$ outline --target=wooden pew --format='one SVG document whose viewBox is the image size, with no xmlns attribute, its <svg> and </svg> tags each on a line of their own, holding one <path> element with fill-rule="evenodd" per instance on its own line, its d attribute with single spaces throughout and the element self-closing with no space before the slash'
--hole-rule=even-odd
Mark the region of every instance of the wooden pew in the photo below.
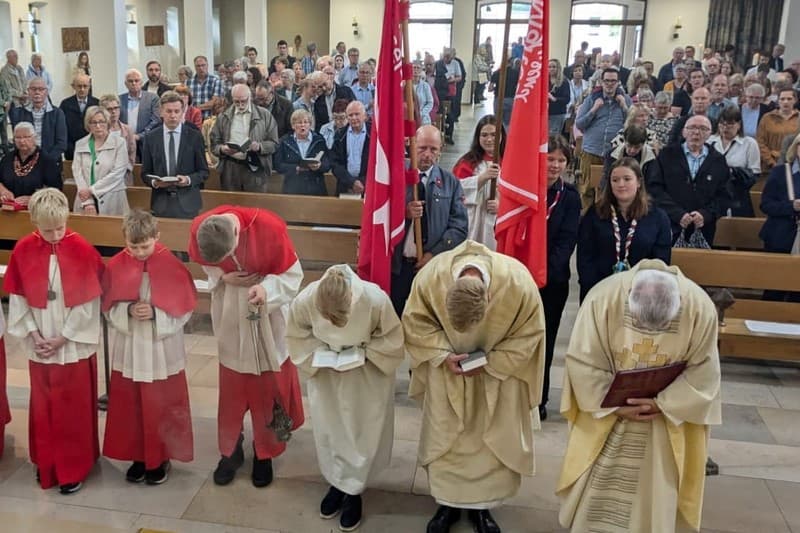
<svg viewBox="0 0 800 533">
<path fill-rule="evenodd" d="M 261 193 L 242 193 L 222 191 L 202 190 L 203 212 L 222 205 L 235 205 L 268 209 L 276 214 L 292 225 L 330 226 L 356 229 L 360 227 L 363 207 L 363 202 L 358 199 Z M 147 187 L 128 187 L 127 192 L 129 206 L 149 210 L 151 189 Z M 76 192 L 75 184 L 65 183 L 63 189 L 72 205 Z"/>
<path fill-rule="evenodd" d="M 589 185 L 595 189 L 595 198 L 599 198 L 600 192 L 600 187 L 603 176 L 603 165 L 591 165 L 591 169 Z"/>
<path fill-rule="evenodd" d="M 727 248 L 733 250 L 763 251 L 763 243 L 759 237 L 759 233 L 765 219 L 761 218 L 733 217 L 723 217 L 717 220 L 717 225 L 713 245 L 716 248 Z"/>
<path fill-rule="evenodd" d="M 714 250 L 674 249 L 672 253 L 672 263 L 678 266 L 690 279 L 703 286 L 744 289 L 800 291 L 800 278 L 796 275 L 800 267 L 800 257 L 781 254 Z M 797 336 L 756 333 L 746 328 L 745 319 L 800 324 L 800 303 L 770 302 L 752 299 L 737 299 L 736 303 L 725 313 L 725 324 L 719 331 L 720 354 L 724 356 L 779 360 L 800 362 L 800 340 Z"/>
</svg>

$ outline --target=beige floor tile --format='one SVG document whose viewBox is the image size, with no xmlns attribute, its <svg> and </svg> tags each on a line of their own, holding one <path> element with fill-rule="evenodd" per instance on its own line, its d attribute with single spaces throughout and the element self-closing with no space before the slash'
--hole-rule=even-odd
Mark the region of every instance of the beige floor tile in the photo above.
<svg viewBox="0 0 800 533">
<path fill-rule="evenodd" d="M 415 470 L 414 479 L 412 487 L 412 493 L 416 495 L 430 495 L 430 488 L 428 479 L 427 472 L 423 467 L 418 465 Z"/>
<path fill-rule="evenodd" d="M 524 507 L 548 511 L 559 511 L 559 500 L 555 494 L 556 485 L 560 474 L 563 457 L 536 455 L 536 475 L 532 477 L 523 476 L 521 486 L 517 494 L 506 502 L 509 505 Z"/>
<path fill-rule="evenodd" d="M 191 354 L 188 359 L 194 363 L 194 371 L 190 376 L 188 381 L 190 386 L 217 388 L 219 384 L 219 359 L 215 356 Z"/>
<path fill-rule="evenodd" d="M 285 478 L 322 484 L 326 483 L 319 470 L 312 430 L 307 423 L 301 428 L 294 432 L 285 452 L 281 456 L 274 460 L 274 471 L 276 477 Z M 245 455 L 248 456 L 247 449 Z"/>
<path fill-rule="evenodd" d="M 420 436 L 422 413 L 420 409 L 415 407 L 399 406 L 395 406 L 395 430 L 394 435 L 395 439 L 414 441 L 418 441 Z"/>
<path fill-rule="evenodd" d="M 800 385 L 796 386 L 778 387 L 770 387 L 770 390 L 777 400 L 780 408 L 787 409 L 800 410 Z"/>
<path fill-rule="evenodd" d="M 370 482 L 369 486 L 378 489 L 397 492 L 407 494 L 411 494 L 417 463 L 417 443 L 412 441 L 396 439 L 393 444 L 393 448 L 390 467 L 380 473 Z"/>
<path fill-rule="evenodd" d="M 215 337 L 211 336 L 199 336 L 197 343 L 193 345 L 189 353 L 196 354 L 217 356 L 218 352 L 217 341 Z"/>
<path fill-rule="evenodd" d="M 563 419 L 552 421 L 549 419 L 542 424 L 541 430 L 534 432 L 534 438 L 535 452 L 538 460 L 539 455 L 562 457 L 565 453 L 568 436 L 568 425 Z"/>
<path fill-rule="evenodd" d="M 8 368 L 7 370 L 6 385 L 10 387 L 30 387 L 29 371 L 27 367 L 24 369 Z"/>
<path fill-rule="evenodd" d="M 217 437 L 217 423 L 216 418 L 205 418 L 193 417 L 194 453 L 194 460 L 186 466 L 190 468 L 197 470 L 211 471 L 215 468 L 220 458 Z"/>
<path fill-rule="evenodd" d="M 4 532 L 25 533 L 103 533 L 129 532 L 139 513 L 131 513 L 90 508 L 72 504 L 72 498 L 62 496 L 62 502 L 35 501 L 23 498 L 0 496 L 0 523 Z"/>
<path fill-rule="evenodd" d="M 14 496 L 38 503 L 64 503 L 84 507 L 138 513 L 145 509 L 152 514 L 177 518 L 181 516 L 198 490 L 206 480 L 207 474 L 187 469 L 178 463 L 174 464 L 167 482 L 158 486 L 149 486 L 142 484 L 132 484 L 125 481 L 124 474 L 129 464 L 105 459 L 101 459 L 87 479 L 82 490 L 67 497 L 59 493 L 57 489 L 43 490 L 35 483 L 33 466 L 19 468 L 10 478 L 0 485 L 0 496 Z"/>
<path fill-rule="evenodd" d="M 800 452 L 797 447 L 712 439 L 710 440 L 709 454 L 720 466 L 721 473 L 725 475 L 777 480 L 782 481 L 800 482 Z"/>
<path fill-rule="evenodd" d="M 227 525 L 170 518 L 148 515 L 141 515 L 136 521 L 133 526 L 134 531 L 138 531 L 141 527 L 161 531 L 168 531 L 171 533 L 282 533 L 277 530 L 273 530 L 249 528 L 245 528 Z"/>
<path fill-rule="evenodd" d="M 26 403 L 24 408 L 11 408 L 11 413 L 12 419 L 5 427 L 5 444 L 6 450 L 13 448 L 20 448 L 27 450 L 29 445 L 28 438 L 28 412 Z M 27 457 L 27 451 L 24 456 Z"/>
<path fill-rule="evenodd" d="M 789 533 L 789 529 L 776 503 L 767 487 L 766 482 L 762 480 L 721 475 L 708 478 L 706 483 L 702 522 L 705 527 L 725 531 L 747 533 Z"/>
<path fill-rule="evenodd" d="M 13 439 L 6 439 L 6 444 L 0 464 L 0 484 L 11 477 L 28 462 L 28 457 L 27 450 L 22 448 L 15 448 Z"/>
<path fill-rule="evenodd" d="M 218 397 L 218 389 L 215 387 L 207 387 L 189 386 L 189 391 L 190 405 L 193 417 L 208 418 L 212 418 L 216 419 L 217 415 Z"/>
<path fill-rule="evenodd" d="M 800 410 L 778 409 L 759 407 L 758 411 L 761 417 L 778 444 L 792 446 L 800 446 Z M 797 453 L 800 454 L 800 448 Z"/>
<path fill-rule="evenodd" d="M 778 403 L 770 390 L 769 386 L 757 384 L 732 382 L 724 382 L 721 387 L 722 399 L 722 403 L 761 407 L 778 408 Z"/>
<path fill-rule="evenodd" d="M 767 485 L 790 528 L 793 533 L 800 533 L 800 483 L 791 483 L 779 481 L 766 481 Z"/>
</svg>

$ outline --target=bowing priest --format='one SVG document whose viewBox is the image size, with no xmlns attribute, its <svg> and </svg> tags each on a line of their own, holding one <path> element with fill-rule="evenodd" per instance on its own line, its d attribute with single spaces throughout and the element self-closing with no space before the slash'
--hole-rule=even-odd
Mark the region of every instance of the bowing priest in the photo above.
<svg viewBox="0 0 800 533">
<path fill-rule="evenodd" d="M 432 495 L 441 506 L 426 528 L 428 533 L 447 533 L 465 508 L 474 528 L 481 533 L 497 533 L 501 530 L 488 511 L 515 495 L 519 488 L 522 476 L 534 474 L 533 429 L 540 427 L 537 406 L 541 397 L 545 347 L 543 310 L 538 291 L 529 271 L 517 260 L 491 251 L 483 245 L 468 240 L 452 250 L 435 256 L 416 276 L 403 316 L 406 350 L 411 359 L 412 377 L 408 394 L 422 403 L 423 415 L 418 460 L 427 471 Z"/>
<path fill-rule="evenodd" d="M 570 423 L 570 435 L 557 491 L 561 499 L 560 523 L 575 532 L 594 531 L 610 532 L 700 530 L 709 425 L 721 423 L 720 368 L 717 341 L 718 319 L 715 307 L 705 292 L 674 267 L 668 267 L 659 260 L 643 260 L 629 271 L 613 275 L 597 284 L 588 294 L 579 311 L 567 351 L 561 411 Z M 653 398 L 629 398 L 622 407 L 601 407 L 617 371 L 654 368 L 681 362 L 686 364 L 684 371 Z"/>
<path fill-rule="evenodd" d="M 301 392 L 296 369 L 288 355 L 285 343 L 285 317 L 290 303 L 297 293 L 303 278 L 303 272 L 283 220 L 271 212 L 260 209 L 225 205 L 209 210 L 193 220 L 188 253 L 192 260 L 202 265 L 207 274 L 212 297 L 211 310 L 213 327 L 218 343 L 219 361 L 218 445 L 222 456 L 214 473 L 214 482 L 220 486 L 230 483 L 244 460 L 242 422 L 248 410 L 252 419 L 254 460 L 251 478 L 255 487 L 266 487 L 273 479 L 272 459 L 285 451 L 288 432 L 301 426 L 304 420 Z"/>
<path fill-rule="evenodd" d="M 395 371 L 404 359 L 402 326 L 393 308 L 389 296 L 377 285 L 361 280 L 346 264 L 330 267 L 320 280 L 312 283 L 301 292 L 291 305 L 287 330 L 287 343 L 293 360 L 303 374 L 309 378 L 307 385 L 318 461 L 321 472 L 331 486 L 320 507 L 320 516 L 325 519 L 332 518 L 341 512 L 340 529 L 345 532 L 355 529 L 361 520 L 362 506 L 361 496 L 370 478 L 389 466 L 392 448 L 394 423 L 394 391 Z"/>
</svg>

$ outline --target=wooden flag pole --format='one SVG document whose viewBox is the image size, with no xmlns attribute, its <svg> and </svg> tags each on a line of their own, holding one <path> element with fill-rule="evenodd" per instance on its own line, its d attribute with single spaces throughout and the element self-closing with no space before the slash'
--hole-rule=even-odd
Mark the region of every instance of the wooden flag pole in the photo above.
<svg viewBox="0 0 800 533">
<path fill-rule="evenodd" d="M 405 80 L 404 84 L 406 108 L 405 119 L 414 122 L 413 80 Z M 409 30 L 409 22 L 407 16 L 401 21 L 403 42 L 403 65 L 410 65 Z M 413 221 L 413 228 L 416 247 L 416 252 L 417 260 L 421 260 L 423 256 L 421 219 L 416 217 Z M 416 138 L 413 134 L 409 140 L 409 149 L 410 169 L 414 170 L 418 168 L 416 148 Z M 418 187 L 414 183 L 413 190 L 413 201 L 419 201 Z M 402 3 L 409 4 L 409 0 L 400 0 Z"/>
<path fill-rule="evenodd" d="M 508 45 L 510 29 L 510 24 L 512 4 L 512 0 L 506 0 L 506 8 L 504 32 L 503 45 L 501 51 L 501 63 L 498 86 L 495 92 L 496 109 L 495 124 L 495 135 L 493 159 L 494 163 L 499 163 L 500 159 L 500 148 L 503 124 L 504 104 L 506 82 L 508 62 Z M 497 191 L 497 179 L 492 179 L 490 183 L 490 199 L 496 199 Z"/>
</svg>

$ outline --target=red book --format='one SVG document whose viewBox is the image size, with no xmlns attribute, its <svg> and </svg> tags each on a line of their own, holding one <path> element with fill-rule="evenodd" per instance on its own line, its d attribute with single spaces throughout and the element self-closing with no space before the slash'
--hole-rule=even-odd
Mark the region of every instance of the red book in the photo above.
<svg viewBox="0 0 800 533">
<path fill-rule="evenodd" d="M 677 378 L 686 369 L 686 362 L 682 361 L 659 367 L 644 368 L 620 371 L 616 373 L 613 381 L 601 405 L 602 408 L 627 406 L 627 398 L 654 398 Z"/>
</svg>

